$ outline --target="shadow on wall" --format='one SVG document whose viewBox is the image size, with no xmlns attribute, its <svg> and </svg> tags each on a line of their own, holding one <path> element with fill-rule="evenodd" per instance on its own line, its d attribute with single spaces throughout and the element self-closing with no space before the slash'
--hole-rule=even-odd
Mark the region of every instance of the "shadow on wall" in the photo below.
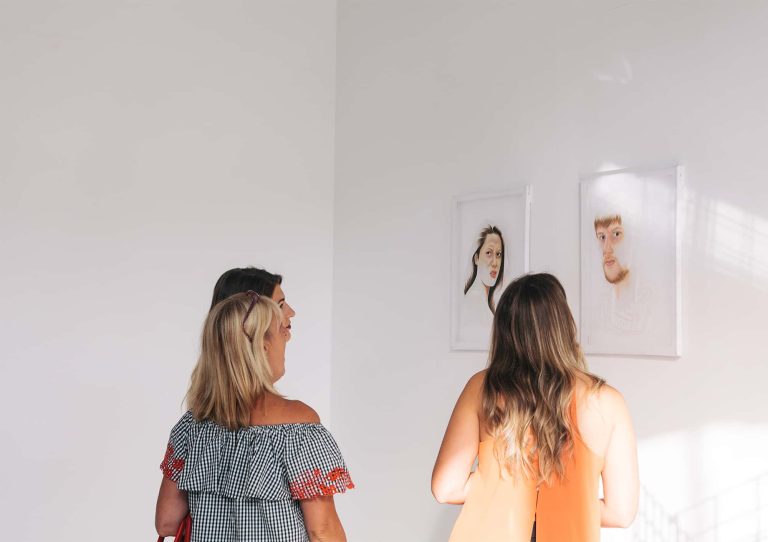
<svg viewBox="0 0 768 542">
<path fill-rule="evenodd" d="M 720 199 L 714 199 L 688 191 L 685 198 L 686 234 L 685 242 L 704 253 L 715 271 L 737 280 L 746 282 L 750 286 L 768 293 L 768 217 L 761 217 L 738 206 Z"/>
<path fill-rule="evenodd" d="M 640 512 L 633 528 L 633 541 L 640 542 L 757 542 L 768 540 L 768 471 L 763 474 L 736 486 L 723 491 L 671 516 L 664 508 L 644 487 L 641 492 Z"/>
</svg>

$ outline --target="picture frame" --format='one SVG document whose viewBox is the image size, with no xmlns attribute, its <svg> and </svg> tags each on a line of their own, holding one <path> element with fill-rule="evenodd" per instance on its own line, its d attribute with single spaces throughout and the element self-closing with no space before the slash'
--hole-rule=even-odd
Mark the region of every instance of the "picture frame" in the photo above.
<svg viewBox="0 0 768 542">
<path fill-rule="evenodd" d="M 488 351 L 492 329 L 493 309 L 504 288 L 515 278 L 530 271 L 530 217 L 532 198 L 532 187 L 528 185 L 519 185 L 505 190 L 458 195 L 452 198 L 451 226 L 450 331 L 450 349 L 454 351 Z M 499 245 L 503 246 L 502 257 L 492 255 L 498 252 Z M 485 243 L 483 259 L 478 253 Z"/>
<path fill-rule="evenodd" d="M 682 314 L 680 193 L 685 172 L 680 164 L 656 169 L 622 169 L 597 173 L 580 179 L 580 287 L 581 291 L 580 340 L 584 354 L 675 358 L 682 355 Z"/>
</svg>

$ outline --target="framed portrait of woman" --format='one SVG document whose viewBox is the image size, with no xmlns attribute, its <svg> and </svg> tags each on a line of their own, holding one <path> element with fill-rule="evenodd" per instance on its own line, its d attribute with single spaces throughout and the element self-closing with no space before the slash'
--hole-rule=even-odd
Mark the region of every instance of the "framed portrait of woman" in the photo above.
<svg viewBox="0 0 768 542">
<path fill-rule="evenodd" d="M 502 191 L 470 194 L 455 196 L 452 203 L 451 293 L 450 338 L 450 350 L 488 350 L 495 307 L 505 287 L 517 277 L 529 271 L 529 244 L 530 212 L 532 189 L 526 185 Z"/>
</svg>

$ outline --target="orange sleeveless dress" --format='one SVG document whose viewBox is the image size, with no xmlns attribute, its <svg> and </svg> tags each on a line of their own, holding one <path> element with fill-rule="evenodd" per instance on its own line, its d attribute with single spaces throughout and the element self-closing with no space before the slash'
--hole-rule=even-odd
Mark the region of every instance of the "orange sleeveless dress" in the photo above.
<svg viewBox="0 0 768 542">
<path fill-rule="evenodd" d="M 537 490 L 535 482 L 520 477 L 516 479 L 507 473 L 503 478 L 499 463 L 494 454 L 492 439 L 479 443 L 478 469 L 471 475 L 468 494 L 448 542 L 530 542 L 533 526 L 536 520 L 536 542 L 597 542 L 600 538 L 600 508 L 598 491 L 600 474 L 603 467 L 603 458 L 591 451 L 578 435 L 574 435 L 573 455 L 566 463 L 566 475 L 564 481 L 550 486 L 544 484 Z M 575 420 L 575 401 L 571 409 Z"/>
</svg>

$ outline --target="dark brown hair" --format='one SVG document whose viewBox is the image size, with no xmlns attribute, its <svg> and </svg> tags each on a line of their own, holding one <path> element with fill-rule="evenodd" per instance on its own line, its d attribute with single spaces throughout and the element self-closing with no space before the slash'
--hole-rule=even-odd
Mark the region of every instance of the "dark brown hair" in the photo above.
<svg viewBox="0 0 768 542">
<path fill-rule="evenodd" d="M 265 271 L 267 270 L 252 267 L 230 269 L 221 275 L 214 288 L 211 305 L 211 309 L 219 302 L 235 294 L 244 292 L 251 290 L 257 293 L 268 297 L 272 296 L 277 285 L 282 283 L 282 276 Z"/>
</svg>

